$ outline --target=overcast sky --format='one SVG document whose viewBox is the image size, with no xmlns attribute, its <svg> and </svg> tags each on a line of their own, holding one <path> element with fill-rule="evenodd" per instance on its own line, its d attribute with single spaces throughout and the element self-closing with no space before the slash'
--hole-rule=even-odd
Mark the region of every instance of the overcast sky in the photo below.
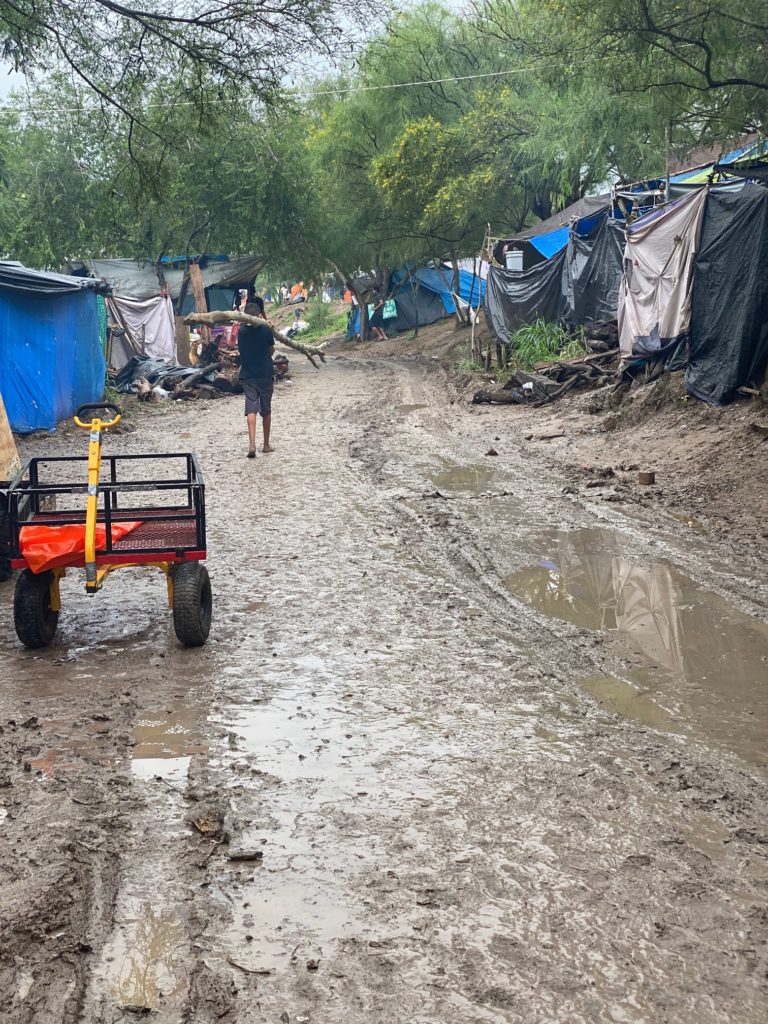
<svg viewBox="0 0 768 1024">
<path fill-rule="evenodd" d="M 21 88 L 24 84 L 24 76 L 14 71 L 6 64 L 0 62 L 0 103 L 5 103 L 9 96 L 12 90 Z"/>
</svg>

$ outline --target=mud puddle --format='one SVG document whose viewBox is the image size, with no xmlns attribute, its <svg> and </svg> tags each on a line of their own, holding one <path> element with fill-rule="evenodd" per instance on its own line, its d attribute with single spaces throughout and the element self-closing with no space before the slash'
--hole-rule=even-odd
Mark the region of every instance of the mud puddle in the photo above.
<svg viewBox="0 0 768 1024">
<path fill-rule="evenodd" d="M 410 706 L 411 679 L 397 679 L 402 671 L 392 653 L 374 648 L 354 654 L 333 649 L 293 658 L 292 682 L 286 687 L 284 670 L 261 671 L 258 696 L 249 703 L 233 704 L 211 722 L 227 740 L 227 748 L 214 754 L 211 764 L 233 780 L 227 798 L 233 823 L 228 862 L 218 868 L 210 893 L 228 918 L 213 955 L 246 971 L 280 978 L 291 965 L 305 971 L 308 960 L 335 958 L 352 946 L 407 940 L 413 934 L 410 922 L 395 919 L 383 922 L 371 914 L 370 878 L 394 878 L 403 866 L 387 852 L 387 837 L 396 834 L 405 849 L 429 849 L 434 841 L 426 826 L 433 813 L 463 829 L 463 803 L 468 772 L 493 749 L 496 757 L 537 758 L 542 750 L 553 764 L 567 760 L 569 725 L 546 714 L 540 705 L 507 701 L 502 708 L 488 708 L 483 701 L 464 700 L 460 706 L 421 712 Z M 366 679 L 394 673 L 385 704 L 369 702 L 358 681 L 362 670 Z M 500 714 L 507 723 L 502 735 L 495 735 Z"/>
<path fill-rule="evenodd" d="M 184 995 L 187 985 L 187 969 L 183 953 L 185 936 L 182 923 L 172 906 L 156 906 L 156 897 L 136 893 L 123 897 L 118 911 L 116 931 L 111 940 L 105 960 L 94 978 L 94 988 L 99 989 L 103 1002 L 115 1003 L 135 1014 L 143 1015 L 163 1007 L 167 1010 Z"/>
<path fill-rule="evenodd" d="M 627 680 L 592 678 L 585 681 L 584 688 L 612 710 L 660 729 L 701 732 L 755 763 L 768 764 L 768 626 L 743 613 L 717 595 L 698 587 L 692 580 L 663 563 L 638 564 L 629 557 L 623 536 L 610 530 L 590 529 L 571 531 L 543 531 L 525 543 L 540 554 L 536 564 L 511 574 L 504 582 L 509 590 L 536 610 L 582 628 L 619 634 L 642 659 L 639 676 Z"/>
<path fill-rule="evenodd" d="M 208 749 L 203 729 L 204 709 L 189 703 L 174 709 L 145 710 L 133 726 L 129 748 L 131 774 L 145 796 L 146 812 L 135 821 L 137 854 L 124 858 L 112 932 L 94 969 L 89 990 L 89 1005 L 97 1015 L 108 1007 L 117 1006 L 133 1014 L 178 1014 L 188 991 L 189 949 L 184 877 L 173 853 L 183 844 L 187 831 L 183 798 L 193 756 Z"/>
<path fill-rule="evenodd" d="M 428 408 L 428 404 L 422 403 L 420 404 L 403 404 L 394 406 L 394 411 L 397 415 L 406 416 L 412 413 Z"/>
<path fill-rule="evenodd" d="M 210 895 L 224 906 L 230 921 L 216 951 L 220 958 L 244 970 L 267 975 L 315 958 L 326 957 L 348 939 L 365 937 L 369 932 L 365 908 L 351 883 L 376 855 L 362 823 L 375 814 L 396 815 L 406 810 L 410 802 L 431 798 L 433 790 L 428 780 L 413 781 L 387 772 L 385 766 L 413 747 L 419 730 L 392 715 L 362 721 L 355 693 L 339 691 L 327 677 L 327 660 L 310 655 L 294 659 L 298 674 L 312 674 L 312 689 L 291 686 L 250 704 L 232 705 L 223 716 L 213 721 L 228 735 L 228 750 L 222 754 L 221 766 L 236 766 L 235 785 L 229 799 L 233 823 L 229 862 L 222 869 Z M 244 793 L 239 787 L 249 774 L 252 782 Z"/>
<path fill-rule="evenodd" d="M 468 465 L 460 464 L 446 458 L 439 458 L 439 467 L 426 467 L 426 475 L 438 490 L 454 494 L 469 495 L 481 494 L 493 489 L 503 490 L 504 484 L 509 482 L 504 474 L 490 467 L 480 464 Z"/>
</svg>

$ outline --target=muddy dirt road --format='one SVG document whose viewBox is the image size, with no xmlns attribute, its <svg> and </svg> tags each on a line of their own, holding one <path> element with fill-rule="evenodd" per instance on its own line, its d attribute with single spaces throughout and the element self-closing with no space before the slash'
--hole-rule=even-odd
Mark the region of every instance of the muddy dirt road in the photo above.
<svg viewBox="0 0 768 1024">
<path fill-rule="evenodd" d="M 768 593 L 748 563 L 655 510 L 628 515 L 612 503 L 567 493 L 539 447 L 505 439 L 505 411 L 452 405 L 447 383 L 436 363 L 339 358 L 318 373 L 302 370 L 275 397 L 274 455 L 246 461 L 241 399 L 163 410 L 109 441 L 112 450 L 197 449 L 206 474 L 215 623 L 207 648 L 182 651 L 174 640 L 160 576 L 117 577 L 91 600 L 76 579 L 65 580 L 58 643 L 40 654 L 22 650 L 12 633 L 11 586 L 0 586 L 0 1020 L 11 1024 L 133 1021 L 348 1024 L 461 1024 L 621 1022 L 712 1024 L 763 1021 L 768 991 L 768 830 L 765 819 L 768 718 Z M 72 445 L 58 437 L 25 442 L 25 455 Z"/>
</svg>

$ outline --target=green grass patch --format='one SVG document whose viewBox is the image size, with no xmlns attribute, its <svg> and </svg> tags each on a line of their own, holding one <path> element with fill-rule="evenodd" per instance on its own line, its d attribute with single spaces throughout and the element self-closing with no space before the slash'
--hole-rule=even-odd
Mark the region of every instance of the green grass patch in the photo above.
<svg viewBox="0 0 768 1024">
<path fill-rule="evenodd" d="M 332 311 L 331 306 L 318 299 L 310 302 L 306 306 L 304 317 L 310 328 L 297 336 L 297 340 L 318 340 L 333 335 L 346 332 L 347 326 L 347 313 L 342 313 L 335 315 Z"/>
<path fill-rule="evenodd" d="M 539 319 L 528 325 L 522 327 L 511 337 L 511 360 L 523 369 L 531 369 L 536 363 L 556 361 L 560 359 L 574 358 L 586 354 L 590 351 L 584 342 L 582 332 L 574 336 L 570 334 L 562 326 Z"/>
</svg>

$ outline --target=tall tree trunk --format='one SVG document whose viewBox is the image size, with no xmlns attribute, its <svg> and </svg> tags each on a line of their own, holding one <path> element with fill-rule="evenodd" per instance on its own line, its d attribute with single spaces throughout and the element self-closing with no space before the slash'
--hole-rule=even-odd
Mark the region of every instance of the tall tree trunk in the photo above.
<svg viewBox="0 0 768 1024">
<path fill-rule="evenodd" d="M 207 312 L 207 305 L 201 271 L 198 263 L 192 263 L 189 269 L 190 279 L 194 295 L 196 312 L 201 313 Z M 201 333 L 205 344 L 209 343 L 211 335 L 210 328 L 206 326 L 201 326 Z"/>
<path fill-rule="evenodd" d="M 358 307 L 360 311 L 360 334 L 361 342 L 365 337 L 365 333 L 367 329 L 368 320 L 367 313 L 367 306 L 364 301 L 363 294 L 356 286 L 353 275 L 348 274 L 344 271 L 334 262 L 326 257 L 327 262 L 341 279 L 343 284 L 347 286 L 355 297 L 358 303 Z"/>
</svg>

